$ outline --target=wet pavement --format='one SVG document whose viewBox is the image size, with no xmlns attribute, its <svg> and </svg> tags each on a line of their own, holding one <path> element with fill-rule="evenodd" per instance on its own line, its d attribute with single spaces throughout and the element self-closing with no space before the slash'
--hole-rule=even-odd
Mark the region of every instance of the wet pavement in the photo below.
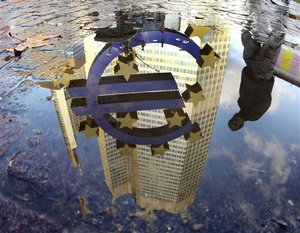
<svg viewBox="0 0 300 233">
<path fill-rule="evenodd" d="M 242 32 L 250 32 L 257 43 L 270 45 L 270 31 L 275 31 L 280 38 L 284 37 L 284 46 L 298 55 L 300 38 L 299 21 L 293 16 L 300 12 L 297 3 L 291 0 L 290 9 L 279 1 L 145 1 L 141 3 L 132 1 L 54 1 L 48 2 L 7 0 L 0 3 L 0 134 L 0 232 L 227 232 L 300 232 L 300 172 L 299 168 L 300 158 L 300 92 L 299 88 L 275 77 L 270 104 L 258 119 L 244 122 L 244 127 L 235 132 L 229 129 L 228 120 L 240 110 L 238 103 L 245 55 L 241 37 Z M 109 94 L 115 89 L 115 95 L 130 90 L 135 95 L 135 86 L 151 92 L 151 98 L 160 102 L 167 93 L 154 95 L 161 87 L 152 84 L 146 85 L 132 80 L 130 74 L 139 72 L 139 77 L 145 81 L 144 73 L 159 74 L 171 72 L 171 80 L 158 75 L 161 85 L 167 80 L 169 85 L 179 85 L 169 90 L 178 93 L 168 104 L 174 106 L 183 101 L 187 108 L 161 111 L 157 102 L 148 108 L 137 102 L 150 98 L 140 92 L 135 96 L 116 99 L 130 104 L 117 106 L 130 109 L 119 114 L 109 106 L 105 118 L 111 127 L 97 127 L 104 122 L 97 109 L 90 109 L 95 122 L 86 114 L 79 116 L 80 111 L 85 111 L 82 102 L 73 100 L 87 93 L 99 96 L 94 91 L 93 76 L 88 76 L 98 60 L 107 59 L 119 49 L 124 57 L 114 59 L 102 76 L 123 75 L 127 80 L 112 81 L 102 78 L 103 90 Z M 98 104 L 102 104 L 102 114 L 106 103 L 114 104 L 116 100 L 105 96 L 98 98 Z M 75 80 L 88 78 L 84 87 L 90 88 L 88 93 Z M 147 139 L 152 143 L 133 143 L 128 139 L 133 136 L 140 142 Z M 129 70 L 121 66 L 124 59 L 130 59 L 124 63 L 132 65 Z M 152 39 L 147 42 L 148 32 L 158 32 Z M 177 136 L 166 142 L 162 136 L 168 137 L 172 133 Z M 185 128 L 192 127 L 188 133 L 177 133 Z M 127 50 L 136 58 L 132 61 L 128 55 Z M 195 33 L 185 30 L 190 26 Z M 195 48 L 201 50 L 195 57 Z M 153 133 L 157 138 L 148 139 Z M 254 64 L 248 61 L 248 68 Z M 262 75 L 254 72 L 252 76 Z M 121 132 L 114 134 L 116 128 Z M 189 51 L 190 55 L 181 50 Z"/>
</svg>

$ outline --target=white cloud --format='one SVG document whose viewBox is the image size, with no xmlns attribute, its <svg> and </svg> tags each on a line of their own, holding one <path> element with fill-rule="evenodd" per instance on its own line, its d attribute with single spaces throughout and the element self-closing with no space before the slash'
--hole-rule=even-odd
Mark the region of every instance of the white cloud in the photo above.
<svg viewBox="0 0 300 233">
<path fill-rule="evenodd" d="M 290 149 L 291 151 L 300 150 L 300 144 L 294 143 L 290 145 Z"/>
<path fill-rule="evenodd" d="M 290 87 L 290 84 L 276 78 L 272 93 L 272 102 L 270 107 L 268 111 L 271 114 L 273 114 L 277 112 L 280 106 L 280 104 L 284 98 L 287 99 L 292 102 L 299 101 L 300 97 L 300 93 L 298 88 L 296 87 Z"/>
<path fill-rule="evenodd" d="M 288 159 L 288 154 L 284 148 L 282 146 L 278 139 L 274 138 L 270 141 L 265 142 L 265 147 L 263 150 L 263 154 L 267 157 L 271 158 L 272 159 L 271 164 L 271 169 L 272 173 L 271 178 L 271 183 L 273 184 L 277 184 L 277 185 L 286 183 L 291 172 L 291 168 L 289 167 L 287 163 Z"/>
<path fill-rule="evenodd" d="M 288 153 L 283 147 L 280 142 L 275 136 L 270 139 L 266 139 L 261 137 L 261 136 L 254 132 L 246 129 L 244 132 L 244 140 L 248 146 L 250 150 L 252 150 L 263 155 L 271 160 L 271 177 L 270 177 L 272 185 L 280 185 L 286 183 L 291 172 L 291 167 L 287 164 L 288 160 Z"/>
<path fill-rule="evenodd" d="M 244 135 L 244 140 L 249 147 L 256 152 L 261 152 L 263 147 L 263 141 L 262 137 L 261 137 L 257 134 L 245 128 Z"/>
<path fill-rule="evenodd" d="M 216 158 L 221 156 L 225 156 L 229 158 L 233 161 L 235 160 L 235 155 L 233 149 L 228 147 L 223 146 L 220 148 L 215 149 L 217 148 L 215 148 L 211 149 L 209 156 L 209 159 Z"/>
<path fill-rule="evenodd" d="M 242 176 L 246 179 L 250 178 L 251 177 L 255 176 L 259 173 L 265 173 L 265 171 L 260 168 L 264 165 L 262 163 L 258 163 L 253 160 L 249 159 L 248 160 L 237 163 L 236 164 L 237 169 L 239 170 Z"/>
</svg>

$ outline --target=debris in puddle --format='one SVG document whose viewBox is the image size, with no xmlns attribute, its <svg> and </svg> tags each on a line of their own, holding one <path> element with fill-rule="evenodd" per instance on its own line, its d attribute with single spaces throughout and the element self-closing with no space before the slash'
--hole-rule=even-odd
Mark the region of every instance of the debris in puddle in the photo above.
<svg viewBox="0 0 300 233">
<path fill-rule="evenodd" d="M 192 217 L 190 213 L 186 210 L 183 210 L 185 211 L 181 211 L 180 214 L 179 212 L 180 216 L 184 222 L 190 222 L 192 219 Z"/>
<path fill-rule="evenodd" d="M 21 39 L 20 39 L 17 37 L 13 36 L 11 32 L 7 33 L 9 34 L 9 36 L 22 42 L 26 41 Z"/>
<path fill-rule="evenodd" d="M 17 198 L 26 202 L 30 200 L 30 195 L 27 193 L 22 196 L 20 195 L 16 195 Z"/>
<path fill-rule="evenodd" d="M 114 218 L 116 218 L 116 209 L 113 207 L 108 207 L 104 209 L 103 208 L 103 213 L 111 216 Z"/>
<path fill-rule="evenodd" d="M 17 157 L 22 151 L 20 150 L 18 151 L 14 154 L 10 160 L 8 168 L 9 167 L 11 167 L 13 162 L 14 162 Z"/>
<path fill-rule="evenodd" d="M 263 174 L 267 173 L 265 170 L 256 168 L 251 168 L 251 172 L 252 171 L 260 173 L 265 173 Z"/>
<path fill-rule="evenodd" d="M 13 49 L 14 55 L 15 57 L 20 59 L 22 54 L 24 50 L 21 51 L 15 48 Z"/>
<path fill-rule="evenodd" d="M 38 135 L 35 136 L 29 140 L 29 142 L 31 146 L 35 146 L 39 144 L 40 143 L 40 139 Z"/>
<path fill-rule="evenodd" d="M 288 200 L 288 204 L 292 205 L 290 206 L 295 206 L 295 205 L 292 200 Z"/>
<path fill-rule="evenodd" d="M 285 221 L 280 219 L 274 218 L 273 217 L 272 221 L 277 224 L 281 227 L 285 229 L 287 229 L 288 225 Z"/>
<path fill-rule="evenodd" d="M 200 230 L 204 228 L 204 225 L 201 223 L 194 223 L 192 227 L 194 231 L 196 231 Z"/>
<path fill-rule="evenodd" d="M 28 48 L 36 48 L 45 46 L 50 44 L 51 40 L 55 38 L 62 38 L 62 36 L 60 35 L 46 35 L 41 34 L 28 38 L 24 41 L 18 44 L 17 46 L 13 47 L 7 49 L 7 51 L 12 52 L 14 52 L 16 57 L 19 56 L 21 56 L 22 52 L 23 52 Z"/>
<path fill-rule="evenodd" d="M 81 212 L 83 215 L 84 216 L 94 213 L 89 209 L 88 202 L 88 201 L 86 197 L 80 196 L 80 206 Z"/>
<path fill-rule="evenodd" d="M 46 196 L 47 197 L 43 197 L 43 199 L 48 200 L 50 200 L 55 202 L 59 202 L 61 201 L 55 198 Z"/>
<path fill-rule="evenodd" d="M 42 195 L 41 191 L 40 191 L 32 185 L 30 185 L 30 188 L 35 191 L 35 192 L 41 196 Z"/>
<path fill-rule="evenodd" d="M 43 134 L 43 130 L 41 129 L 35 129 L 34 132 L 38 135 L 42 135 Z"/>
</svg>

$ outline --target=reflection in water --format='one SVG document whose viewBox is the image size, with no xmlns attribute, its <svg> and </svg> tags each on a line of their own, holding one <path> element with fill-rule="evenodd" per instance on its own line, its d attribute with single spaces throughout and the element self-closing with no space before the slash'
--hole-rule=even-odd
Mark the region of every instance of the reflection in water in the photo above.
<svg viewBox="0 0 300 233">
<path fill-rule="evenodd" d="M 238 104 L 240 108 L 240 111 L 234 115 L 228 124 L 229 124 L 230 129 L 234 131 L 239 129 L 243 127 L 245 121 L 256 121 L 267 111 L 271 104 L 271 93 L 273 88 L 274 82 L 274 78 L 267 80 L 262 80 L 254 78 L 254 72 L 250 67 L 246 66 L 242 72 L 242 78 L 240 86 L 240 96 L 238 100 Z"/>
<path fill-rule="evenodd" d="M 254 39 L 249 31 L 244 31 L 241 37 L 244 48 L 243 57 L 247 66 L 242 70 L 241 81 L 239 92 L 240 96 L 238 100 L 238 104 L 241 110 L 231 118 L 228 123 L 229 128 L 234 131 L 238 130 L 243 127 L 245 121 L 257 121 L 270 107 L 272 98 L 271 95 L 274 83 L 274 78 L 273 74 L 277 59 L 282 45 L 284 41 L 284 34 L 279 32 L 271 32 L 268 40 L 262 45 L 256 40 Z"/>
<path fill-rule="evenodd" d="M 38 215 L 43 212 L 42 218 L 53 215 L 66 229 L 49 232 L 92 232 L 88 228 L 98 227 L 93 232 L 127 231 L 134 232 L 164 232 L 168 231 L 183 232 L 195 231 L 216 232 L 275 232 L 283 230 L 271 225 L 275 217 L 295 225 L 284 231 L 292 231 L 299 227 L 299 195 L 299 150 L 289 152 L 290 145 L 299 146 L 299 128 L 295 127 L 299 113 L 297 102 L 282 97 L 280 110 L 273 115 L 268 114 L 260 121 L 242 132 L 231 134 L 227 128 L 227 113 L 218 108 L 218 120 L 213 123 L 214 114 L 211 93 L 215 96 L 223 82 L 210 76 L 210 68 L 200 69 L 192 58 L 191 65 L 185 64 L 190 58 L 177 48 L 161 43 L 152 46 L 148 44 L 133 49 L 138 56 L 134 60 L 141 72 L 169 71 L 180 86 L 180 94 L 186 103 L 186 109 L 110 113 L 116 127 L 128 132 L 137 127 L 146 129 L 167 125 L 171 128 L 180 128 L 188 116 L 192 123 L 200 125 L 199 130 L 168 143 L 141 146 L 117 141 L 98 128 L 89 116 L 78 117 L 69 109 L 71 101 L 69 92 L 60 88 L 69 85 L 70 78 L 85 78 L 95 57 L 104 46 L 101 42 L 114 42 L 120 40 L 103 34 L 104 30 L 96 31 L 96 38 L 90 37 L 64 53 L 77 61 L 64 67 L 65 61 L 61 53 L 66 47 L 89 33 L 85 25 L 98 24 L 105 26 L 113 24 L 113 10 L 126 8 L 126 1 L 118 1 L 122 6 L 115 6 L 116 0 L 105 4 L 93 1 L 77 2 L 70 8 L 70 4 L 39 3 L 30 9 L 19 7 L 11 16 L 16 20 L 5 19 L 2 42 L 14 45 L 16 41 L 5 38 L 9 31 L 22 39 L 30 38 L 41 32 L 47 32 L 51 35 L 62 35 L 60 42 L 45 47 L 25 50 L 22 58 L 1 70 L 2 79 L 7 80 L 4 90 L 16 81 L 13 70 L 17 69 L 26 70 L 39 69 L 33 74 L 44 77 L 63 77 L 53 83 L 53 96 L 72 163 L 78 169 L 72 169 L 67 158 L 65 148 L 61 148 L 61 136 L 53 119 L 53 109 L 44 98 L 48 92 L 37 88 L 30 88 L 31 95 L 21 87 L 1 101 L 4 123 L 10 127 L 8 133 L 2 131 L 5 146 L 1 162 L 2 192 L 11 199 L 16 199 L 27 216 L 27 209 L 36 210 Z M 261 30 L 270 29 L 269 24 L 277 22 L 278 14 L 261 8 L 268 8 L 272 1 L 181 1 L 165 1 L 161 9 L 166 12 L 177 10 L 183 16 L 191 17 L 189 22 L 210 22 L 231 20 L 232 30 L 238 30 L 249 13 L 247 2 L 251 2 L 260 8 L 253 12 L 256 16 L 267 19 L 267 23 L 258 18 Z M 148 224 L 132 216 L 132 212 L 138 208 L 127 194 L 111 205 L 100 164 L 97 147 L 98 137 L 83 143 L 83 137 L 78 137 L 79 131 L 89 138 L 101 134 L 100 141 L 102 161 L 106 160 L 106 179 L 115 198 L 125 193 L 132 193 L 139 205 L 146 196 L 148 201 L 144 206 L 150 211 L 161 204 L 160 208 L 165 208 L 164 203 L 175 206 L 182 199 L 175 195 L 194 191 L 192 185 L 201 177 L 201 187 L 189 209 L 194 218 L 186 225 L 177 216 L 161 211 L 157 212 L 159 219 L 153 224 Z M 7 228 L 24 230 L 25 225 L 39 225 L 36 221 L 27 221 L 13 205 L 1 205 L 4 226 L 0 223 L 2 230 L 8 232 Z M 129 38 L 137 32 L 151 30 L 160 31 L 163 19 L 163 13 L 154 26 L 148 14 L 142 24 L 150 27 L 124 25 L 124 42 L 129 31 Z M 18 139 L 14 131 L 20 131 L 14 125 L 20 121 L 6 115 L 7 111 L 30 120 L 26 132 Z M 153 2 L 158 1 L 136 2 L 131 14 L 157 9 Z M 184 22 L 174 19 L 174 26 L 169 26 L 164 22 L 165 28 L 186 29 Z M 206 32 L 200 31 L 201 42 L 208 41 L 213 29 L 211 25 Z M 231 73 L 235 80 L 225 80 L 231 87 L 240 80 L 240 71 Z M 300 96 L 298 92 L 278 81 L 281 90 Z M 113 69 L 119 61 L 115 59 L 104 76 L 115 75 Z M 200 174 L 206 154 L 208 143 L 210 150 L 205 165 L 206 171 Z M 227 55 L 209 41 L 223 60 Z M 241 50 L 230 54 L 235 61 L 240 60 Z M 214 133 L 209 145 L 210 123 L 214 124 Z M 224 70 L 218 60 L 213 74 L 219 77 L 216 69 Z M 199 71 L 203 74 L 195 74 L 200 83 L 193 81 L 194 77 L 189 71 Z M 221 151 L 219 158 L 213 158 L 211 149 Z M 216 56 L 212 53 L 211 60 L 205 59 L 213 66 Z M 86 173 L 81 179 L 77 174 L 80 168 Z M 123 24 L 131 21 L 130 17 L 124 17 Z M 196 178 L 185 186 L 185 180 L 193 179 L 195 173 Z M 41 226 L 39 230 L 34 227 L 33 231 L 44 232 Z M 225 156 L 224 150 L 228 151 L 231 159 Z M 6 170 L 10 158 L 8 175 Z M 122 28 L 117 22 L 118 30 Z M 199 92 L 203 95 L 192 95 Z M 5 210 L 11 210 L 8 215 Z"/>
<path fill-rule="evenodd" d="M 178 86 L 179 91 L 185 101 L 185 107 L 181 109 L 165 109 L 145 110 L 128 113 L 112 113 L 110 118 L 121 129 L 149 129 L 158 128 L 167 124 L 169 128 L 178 128 L 182 127 L 187 117 L 197 126 L 187 134 L 166 143 L 155 145 L 137 145 L 124 143 L 111 136 L 102 129 L 98 127 L 90 116 L 76 116 L 71 109 L 71 99 L 66 89 L 53 88 L 52 94 L 58 118 L 72 165 L 80 168 L 76 153 L 77 144 L 75 134 L 79 132 L 84 133 L 87 137 L 96 136 L 98 140 L 100 153 L 107 184 L 112 194 L 113 200 L 128 193 L 132 195 L 137 204 L 149 213 L 156 209 L 163 209 L 172 213 L 183 213 L 184 209 L 193 202 L 202 171 L 204 167 L 215 119 L 225 70 L 230 38 L 229 31 L 213 31 L 207 28 L 194 25 L 197 30 L 206 29 L 205 33 L 200 32 L 199 37 L 201 37 L 200 47 L 205 49 L 208 43 L 219 56 L 209 55 L 201 61 L 203 68 L 198 65 L 193 57 L 171 45 L 149 44 L 138 46 L 132 50 L 138 55 L 134 58 L 140 74 L 145 74 L 158 70 L 157 75 L 164 72 L 171 72 Z M 99 51 L 106 45 L 90 37 L 84 41 L 85 67 L 79 66 L 73 69 L 72 80 L 86 77 L 84 70 L 88 73 L 94 59 L 97 54 L 93 51 Z M 114 79 L 118 60 L 114 59 L 104 72 L 104 76 Z M 173 24 L 178 26 L 177 30 L 180 30 L 179 25 L 187 25 L 178 18 L 175 24 L 173 18 Z M 73 57 L 76 64 L 76 58 L 84 59 L 82 54 Z M 151 21 L 147 21 L 147 27 L 151 28 Z"/>
</svg>

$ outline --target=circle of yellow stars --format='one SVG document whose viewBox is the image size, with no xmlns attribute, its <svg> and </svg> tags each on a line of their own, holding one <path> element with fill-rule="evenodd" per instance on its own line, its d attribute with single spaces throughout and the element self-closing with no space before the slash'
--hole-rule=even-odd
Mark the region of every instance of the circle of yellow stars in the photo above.
<svg viewBox="0 0 300 233">
<path fill-rule="evenodd" d="M 135 56 L 133 52 L 131 52 L 125 56 L 119 56 L 118 61 L 114 69 L 115 75 L 121 75 L 128 82 L 131 75 L 139 72 L 138 67 L 135 61 Z M 186 103 L 192 103 L 195 107 L 200 102 L 205 100 L 202 88 L 198 82 L 197 82 L 192 85 L 186 84 L 186 90 L 181 94 Z M 200 58 L 196 61 L 201 68 L 209 67 L 214 70 L 215 64 L 220 58 L 219 55 L 215 53 L 214 49 L 206 43 L 201 50 Z M 181 127 L 188 121 L 188 117 L 186 113 L 184 113 L 182 109 L 176 109 L 174 110 L 164 110 L 165 115 L 169 128 L 176 127 Z M 117 113 L 117 124 L 120 129 L 125 128 L 132 129 L 137 121 L 138 120 L 137 113 Z M 186 37 L 198 37 L 203 42 L 205 38 L 212 30 L 211 28 L 205 26 L 195 25 L 189 25 L 185 32 Z M 87 138 L 99 135 L 99 128 L 95 126 L 93 119 L 89 115 L 86 120 L 87 121 L 81 122 L 80 131 L 85 134 Z M 136 145 L 125 143 L 117 140 L 117 148 L 122 156 L 131 155 L 136 151 Z M 195 142 L 203 137 L 198 123 L 193 123 L 193 129 L 188 134 L 184 135 L 184 139 Z M 163 156 L 166 152 L 170 150 L 168 143 L 167 142 L 159 145 L 151 145 L 151 152 L 153 156 Z M 69 83 L 68 79 L 64 78 L 52 84 L 53 86 L 68 85 Z"/>
</svg>

